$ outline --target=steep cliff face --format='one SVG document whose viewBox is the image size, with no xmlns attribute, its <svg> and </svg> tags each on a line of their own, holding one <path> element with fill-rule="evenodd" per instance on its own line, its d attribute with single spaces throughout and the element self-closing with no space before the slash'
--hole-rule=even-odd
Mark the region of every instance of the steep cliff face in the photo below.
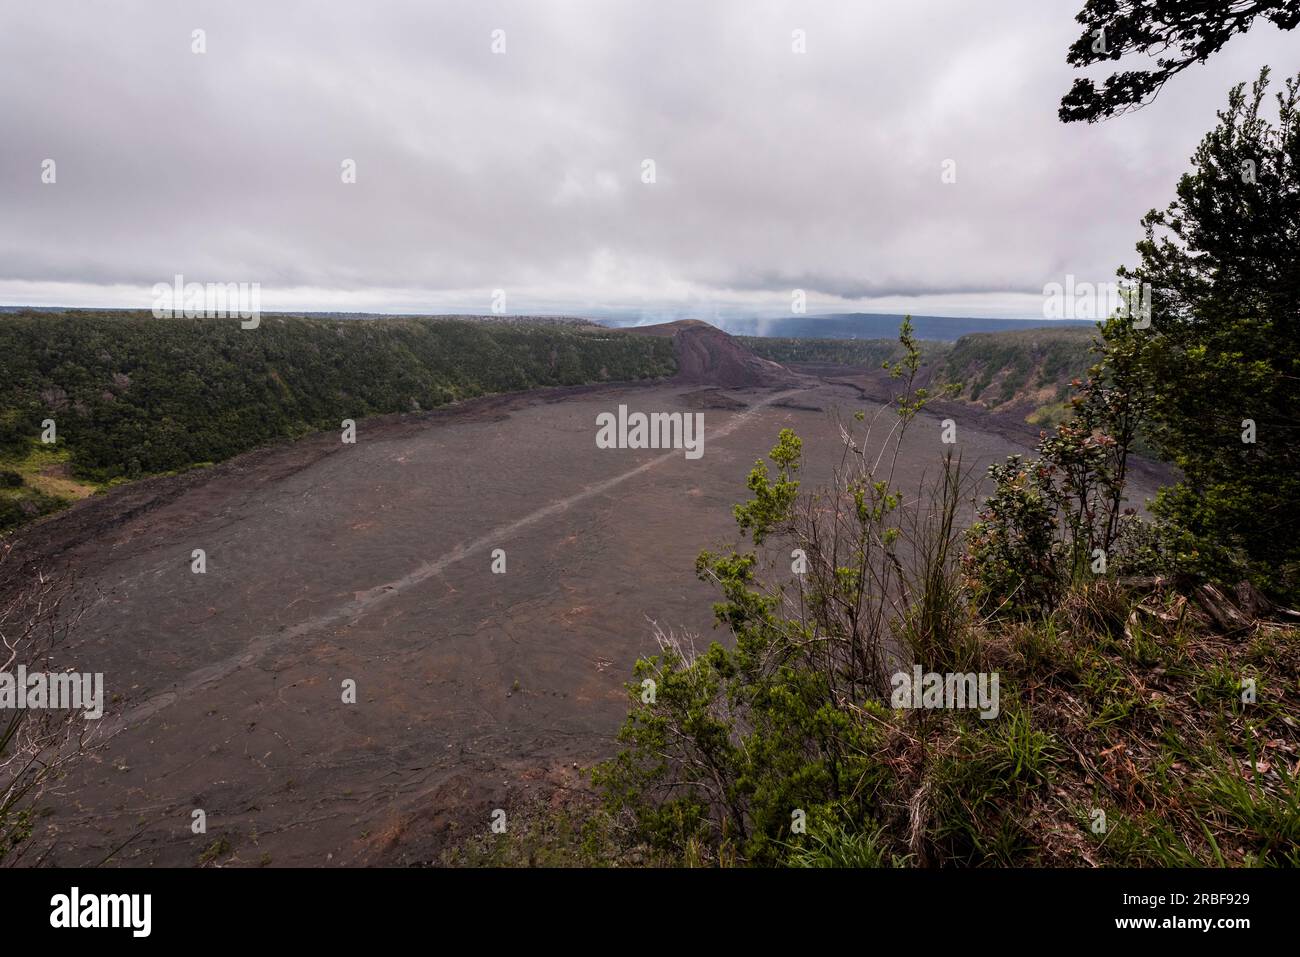
<svg viewBox="0 0 1300 957">
<path fill-rule="evenodd" d="M 1011 333 L 974 334 L 960 338 L 937 362 L 936 381 L 959 383 L 963 387 L 958 399 L 995 411 L 1017 415 L 1034 424 L 1050 424 L 1069 414 L 1068 400 L 1073 393 L 1072 380 L 1084 377 L 1096 358 L 1090 349 L 1096 330 L 1083 329 L 1035 330 Z"/>
<path fill-rule="evenodd" d="M 1011 332 L 981 333 L 962 336 L 954 343 L 926 340 L 919 342 L 923 362 L 915 385 L 930 388 L 946 385 L 959 386 L 955 401 L 1019 419 L 1035 426 L 1050 426 L 1070 415 L 1071 380 L 1084 378 L 1098 356 L 1091 351 L 1096 329 L 1066 327 L 1037 327 Z M 839 380 L 850 378 L 878 401 L 888 401 L 899 385 L 881 366 L 883 361 L 898 361 L 903 351 L 897 340 L 880 339 L 862 340 L 751 338 L 740 337 L 739 343 L 763 357 L 782 363 L 797 373 Z"/>
</svg>

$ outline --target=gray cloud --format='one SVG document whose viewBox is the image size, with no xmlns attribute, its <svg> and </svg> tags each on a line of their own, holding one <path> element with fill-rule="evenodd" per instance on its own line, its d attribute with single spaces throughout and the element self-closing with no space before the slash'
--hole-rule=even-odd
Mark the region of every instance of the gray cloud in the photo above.
<svg viewBox="0 0 1300 957">
<path fill-rule="evenodd" d="M 327 3 L 155 2 L 5 5 L 0 22 L 0 300 L 148 305 L 147 288 L 180 272 L 195 280 L 261 282 L 266 307 L 485 311 L 492 288 L 506 288 L 512 311 L 666 308 L 700 311 L 787 311 L 792 287 L 807 289 L 810 308 L 1034 313 L 1036 290 L 1067 273 L 1102 281 L 1131 256 L 1142 212 L 1164 203 L 1229 87 L 1268 61 L 1279 74 L 1300 70 L 1295 38 L 1261 27 L 1170 86 L 1155 104 L 1132 116 L 1097 126 L 1062 126 L 1056 104 L 1073 77 L 1063 60 L 1080 0 L 871 4 L 716 2 Z M 40 163 L 57 161 L 58 184 L 40 184 Z M 808 53 L 791 54 L 791 30 L 806 30 Z M 191 30 L 206 30 L 207 54 L 191 54 Z M 357 162 L 357 184 L 339 182 L 344 158 Z M 506 30 L 507 54 L 491 54 L 490 33 Z M 656 161 L 657 183 L 640 182 L 645 158 Z M 957 183 L 941 183 L 942 162 L 956 162 Z"/>
</svg>

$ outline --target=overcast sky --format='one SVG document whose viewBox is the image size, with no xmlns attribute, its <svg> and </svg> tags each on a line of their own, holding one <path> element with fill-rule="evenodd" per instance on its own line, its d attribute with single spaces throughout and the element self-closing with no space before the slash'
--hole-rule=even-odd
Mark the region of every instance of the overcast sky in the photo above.
<svg viewBox="0 0 1300 957">
<path fill-rule="evenodd" d="M 681 315 L 789 314 L 792 289 L 806 289 L 809 310 L 1041 317 L 1043 284 L 1073 276 L 1103 282 L 1133 257 L 1142 213 L 1165 202 L 1230 86 L 1271 63 L 1275 79 L 1300 70 L 1300 37 L 1261 23 L 1204 66 L 1191 68 L 1142 111 L 1098 125 L 1060 124 L 1055 111 L 1074 74 L 1063 62 L 1082 0 L 897 0 L 891 3 L 632 0 L 489 2 L 246 2 L 0 2 L 0 304 L 150 305 L 150 287 L 179 273 L 192 282 L 260 282 L 262 308 L 488 313 L 493 289 L 504 289 L 510 313 L 628 310 Z M 793 30 L 806 31 L 806 54 L 792 53 Z M 43 160 L 56 161 L 56 183 L 42 184 Z M 356 183 L 341 182 L 345 159 L 356 161 Z M 192 53 L 194 29 L 205 30 L 206 53 Z M 643 160 L 654 160 L 657 182 L 642 183 Z M 945 160 L 955 161 L 956 183 L 941 182 Z M 504 30 L 505 53 L 493 53 L 493 30 Z"/>
</svg>

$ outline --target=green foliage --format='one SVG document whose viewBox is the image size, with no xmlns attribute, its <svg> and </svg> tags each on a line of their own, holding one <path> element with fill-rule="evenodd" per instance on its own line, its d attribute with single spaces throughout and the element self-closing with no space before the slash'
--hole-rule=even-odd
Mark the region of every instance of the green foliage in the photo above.
<svg viewBox="0 0 1300 957">
<path fill-rule="evenodd" d="M 35 519 L 61 510 L 68 507 L 68 501 L 33 488 L 21 488 L 15 492 L 11 492 L 7 489 L 0 489 L 0 531 L 15 527 Z"/>
<path fill-rule="evenodd" d="M 220 858 L 230 855 L 233 850 L 231 842 L 223 836 L 214 840 L 198 857 L 198 865 L 203 866 L 216 863 Z"/>
<path fill-rule="evenodd" d="M 883 362 L 898 360 L 904 355 L 904 349 L 896 339 L 783 338 L 777 337 L 736 337 L 739 341 L 759 356 L 781 363 L 820 363 L 879 368 Z M 947 348 L 946 343 L 927 341 L 920 346 L 923 358 L 929 360 L 944 353 Z"/>
<path fill-rule="evenodd" d="M 760 460 L 755 465 L 748 479 L 747 486 L 754 496 L 753 501 L 734 506 L 734 514 L 740 530 L 750 532 L 755 545 L 760 545 L 771 532 L 784 526 L 790 520 L 790 512 L 798 493 L 799 483 L 793 477 L 798 470 L 802 451 L 802 442 L 791 429 L 784 429 L 779 433 L 778 444 L 770 451 L 770 458 L 779 471 L 776 483 L 771 481 L 766 464 Z"/>
<path fill-rule="evenodd" d="M 143 313 L 33 312 L 0 316 L 0 458 L 25 456 L 46 418 L 56 419 L 60 446 L 69 450 L 73 475 L 100 484 L 221 461 L 251 448 L 318 430 L 339 428 L 341 420 L 385 413 L 416 411 L 487 393 L 669 375 L 675 368 L 670 340 L 587 327 L 427 319 L 337 320 L 264 315 L 258 329 L 246 330 L 230 319 L 157 319 Z"/>
<path fill-rule="evenodd" d="M 968 549 L 963 558 L 973 593 L 986 612 L 1033 613 L 1053 606 L 1066 582 L 1061 570 L 1062 550 L 1056 493 L 1048 468 L 1040 462 L 1022 463 L 1022 456 L 1012 456 L 1004 463 L 991 465 L 988 473 L 994 483 L 994 493 L 984 502 L 979 517 L 968 532 Z"/>
<path fill-rule="evenodd" d="M 1227 831 L 1247 843 L 1254 863 L 1262 865 L 1300 867 L 1300 775 L 1291 773 L 1283 763 L 1274 770 L 1280 782 L 1273 786 L 1259 767 L 1262 757 L 1252 749 L 1245 762 L 1238 762 L 1218 752 L 1210 752 L 1202 761 L 1203 772 L 1192 791 L 1199 809 L 1221 831 Z"/>
<path fill-rule="evenodd" d="M 1071 401 L 1072 417 L 1041 437 L 1037 459 L 1026 463 L 1017 455 L 988 469 L 995 488 L 968 534 L 968 546 L 963 560 L 973 594 L 985 613 L 1029 614 L 1049 611 L 1069 584 L 1083 576 L 1113 572 L 1127 557 L 1115 545 L 1135 540 L 1122 534 L 1137 521 L 1134 509 L 1125 505 L 1125 488 L 1129 459 L 1151 400 L 1141 349 L 1130 321 L 1113 318 L 1102 326 L 1104 342 L 1097 346 L 1101 361 L 1089 370 L 1086 380 L 1076 382 L 1079 392 Z"/>
<path fill-rule="evenodd" d="M 830 825 L 821 833 L 811 834 L 803 845 L 791 845 L 787 865 L 800 868 L 876 868 L 904 866 L 909 858 L 891 853 L 889 836 L 883 828 L 866 826 L 856 830 L 852 825 Z"/>
<path fill-rule="evenodd" d="M 895 394 L 895 404 L 900 423 L 904 426 L 914 418 L 932 399 L 954 392 L 956 388 L 945 386 L 936 390 L 933 396 L 928 388 L 916 385 L 923 363 L 920 343 L 913 334 L 913 325 L 910 316 L 904 316 L 900 325 L 899 340 L 902 352 L 898 359 L 882 361 L 881 366 L 893 379 L 903 379 L 906 385 Z"/>
<path fill-rule="evenodd" d="M 1036 838 L 1017 815 L 1029 793 L 1047 783 L 1057 748 L 1049 735 L 1034 727 L 1030 713 L 1019 707 L 1009 707 L 1001 719 L 993 723 L 977 721 L 960 727 L 953 743 L 936 761 L 931 792 L 931 809 L 935 822 L 931 837 L 947 859 L 960 864 L 1012 866 L 1033 851 Z"/>
<path fill-rule="evenodd" d="M 901 493 L 890 485 L 897 450 L 908 422 L 925 407 L 926 395 L 914 385 L 920 354 L 905 320 L 900 336 L 904 356 L 893 366 L 904 386 L 893 410 L 898 422 L 872 464 L 865 460 L 869 439 L 846 441 L 864 460 L 839 477 L 828 503 L 836 514 L 826 518 L 798 497 L 799 438 L 786 429 L 769 455 L 776 472 L 760 461 L 749 476 L 750 501 L 736 508 L 737 524 L 753 540 L 755 551 L 700 554 L 696 572 L 722 592 L 714 617 L 733 634 L 734 649 L 714 643 L 703 653 L 674 635 L 660 636 L 661 653 L 638 662 L 628 688 L 633 706 L 619 737 L 624 749 L 593 774 L 612 814 L 630 816 L 635 836 L 658 850 L 685 859 L 747 863 L 885 861 L 885 850 L 870 840 L 852 836 L 868 826 L 875 794 L 888 774 L 882 761 L 887 642 L 904 640 L 902 623 L 889 614 L 890 595 L 913 586 L 899 565 Z M 758 547 L 770 538 L 796 544 L 806 553 L 807 573 L 790 588 L 767 581 Z"/>
<path fill-rule="evenodd" d="M 492 868 L 510 867 L 593 868 L 654 864 L 641 849 L 620 847 L 617 833 L 607 815 L 586 800 L 578 807 L 567 805 L 557 807 L 540 800 L 532 800 L 522 805 L 512 802 L 508 831 L 496 834 L 485 828 L 474 828 L 441 852 L 438 863 L 442 866 Z"/>
<path fill-rule="evenodd" d="M 961 397 L 991 409 L 1032 406 L 1029 416 L 1049 424 L 1062 416 L 1051 409 L 1057 403 L 1040 404 L 1039 394 L 1065 392 L 1071 380 L 1083 377 L 1092 363 L 1091 347 L 1094 334 L 1090 329 L 1073 327 L 1060 329 L 1031 329 L 1020 331 L 972 334 L 961 337 L 937 362 L 937 373 L 944 381 L 962 384 Z"/>
<path fill-rule="evenodd" d="M 1077 69 L 1140 54 L 1156 57 L 1154 69 L 1121 71 L 1106 78 L 1100 89 L 1090 79 L 1076 78 L 1071 90 L 1062 98 L 1059 116 L 1063 122 L 1083 120 L 1090 122 L 1130 111 L 1153 99 L 1170 79 L 1193 64 L 1204 62 L 1236 34 L 1248 30 L 1258 17 L 1285 31 L 1300 25 L 1300 0 L 1253 0 L 1247 4 L 1232 0 L 1199 0 L 1193 4 L 1182 0 L 1088 0 L 1076 18 L 1085 30 L 1068 50 L 1067 61 Z"/>
<path fill-rule="evenodd" d="M 1027 412 L 1026 418 L 1035 424 L 1052 425 L 1068 417 L 1067 399 L 1072 379 L 1084 376 L 1091 363 L 1090 346 L 1094 333 L 1087 328 L 1063 327 L 964 335 L 955 342 L 912 341 L 918 355 L 918 378 L 948 384 L 943 393 L 999 411 Z M 745 337 L 741 340 L 758 355 L 778 362 L 838 365 L 859 369 L 889 369 L 905 359 L 908 347 L 896 340 L 795 339 Z"/>
<path fill-rule="evenodd" d="M 1171 527 L 1172 551 L 1183 570 L 1230 583 L 1246 577 L 1288 600 L 1300 598 L 1300 452 L 1294 429 L 1300 415 L 1300 170 L 1299 76 L 1277 96 L 1278 120 L 1272 125 L 1261 112 L 1268 83 L 1266 69 L 1248 95 L 1241 84 L 1232 90 L 1217 127 L 1206 136 L 1193 157 L 1193 170 L 1179 180 L 1176 199 L 1163 211 L 1152 210 L 1145 218 L 1139 268 L 1121 275 L 1154 288 L 1151 329 L 1127 336 L 1152 392 L 1149 420 L 1151 442 L 1159 453 L 1182 469 L 1184 480 L 1162 492 L 1153 509 Z M 1255 442 L 1242 441 L 1247 419 L 1255 422 Z"/>
</svg>

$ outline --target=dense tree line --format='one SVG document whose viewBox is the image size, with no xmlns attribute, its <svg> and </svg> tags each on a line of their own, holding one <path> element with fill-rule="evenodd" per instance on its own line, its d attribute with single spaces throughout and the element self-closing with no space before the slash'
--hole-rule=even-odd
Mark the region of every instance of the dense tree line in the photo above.
<svg viewBox="0 0 1300 957">
<path fill-rule="evenodd" d="M 219 461 L 264 443 L 338 426 L 343 418 L 427 409 L 486 393 L 670 375 L 676 368 L 670 341 L 581 326 L 513 324 L 422 318 L 343 321 L 317 318 L 264 316 L 258 329 L 244 330 L 235 319 L 157 319 L 146 313 L 72 311 L 52 314 L 34 311 L 0 317 L 0 460 L 20 458 L 39 441 L 44 420 L 53 419 L 74 477 L 102 484 Z"/>
<path fill-rule="evenodd" d="M 1163 210 L 1151 210 L 1144 219 L 1145 237 L 1138 245 L 1140 262 L 1123 276 L 1156 289 L 1150 330 L 1118 328 L 1110 348 L 1134 351 L 1152 395 L 1147 421 L 1153 446 L 1182 470 L 1185 479 L 1162 492 L 1154 510 L 1176 534 L 1165 544 L 1171 560 L 1199 575 L 1226 580 L 1248 578 L 1293 602 L 1300 601 L 1300 445 L 1295 441 L 1300 399 L 1300 76 L 1288 78 L 1274 97 L 1269 97 L 1267 69 L 1250 88 L 1235 86 L 1215 128 L 1204 139 L 1192 158 L 1193 169 L 1179 180 L 1175 199 Z"/>
<path fill-rule="evenodd" d="M 924 382 L 957 386 L 956 397 L 994 409 L 1011 403 L 1032 406 L 1029 421 L 1049 424 L 1063 417 L 1072 388 L 1071 383 L 1084 377 L 1095 360 L 1091 349 L 1099 331 L 1095 328 L 1072 326 L 962 335 L 956 342 L 918 341 L 917 346 L 925 370 Z M 897 340 L 873 339 L 807 339 L 742 337 L 742 341 L 760 356 L 783 363 L 825 363 L 872 369 L 898 360 L 903 354 Z"/>
<path fill-rule="evenodd" d="M 1091 349 L 1097 330 L 1071 328 L 1058 330 L 1042 329 L 962 336 L 942 357 L 937 374 L 943 381 L 961 384 L 963 398 L 994 406 L 1011 401 L 1027 393 L 1050 389 L 1059 402 L 1068 398 L 1073 380 L 1083 377 L 1094 361 Z"/>
<path fill-rule="evenodd" d="M 902 352 L 896 339 L 851 339 L 817 338 L 755 337 L 741 336 L 739 340 L 761 357 L 782 363 L 824 363 L 879 368 L 882 362 L 899 358 Z M 941 342 L 925 342 L 921 344 L 927 357 L 944 352 L 950 346 Z"/>
</svg>

